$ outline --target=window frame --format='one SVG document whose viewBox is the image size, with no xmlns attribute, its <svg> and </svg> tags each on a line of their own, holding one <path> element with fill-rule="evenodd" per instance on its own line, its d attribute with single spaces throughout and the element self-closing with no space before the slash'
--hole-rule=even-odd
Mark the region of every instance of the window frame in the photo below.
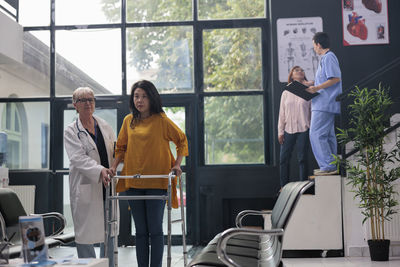
<svg viewBox="0 0 400 267">
<path fill-rule="evenodd" d="M 199 180 L 206 170 L 222 170 L 246 172 L 251 168 L 255 173 L 260 173 L 274 163 L 272 160 L 275 153 L 272 139 L 273 133 L 269 129 L 273 129 L 273 108 L 271 100 L 273 95 L 270 86 L 271 65 L 273 61 L 270 48 L 272 44 L 271 37 L 272 32 L 270 18 L 268 18 L 268 2 L 265 0 L 266 18 L 206 20 L 198 20 L 197 11 L 197 0 L 193 0 L 193 21 L 179 21 L 132 23 L 126 23 L 126 0 L 121 0 L 121 23 L 78 25 L 55 25 L 55 0 L 51 0 L 50 26 L 35 26 L 23 27 L 23 31 L 48 31 L 50 35 L 50 92 L 49 97 L 0 98 L 0 102 L 49 102 L 50 106 L 50 152 L 48 172 L 50 176 L 58 177 L 53 185 L 57 192 L 62 192 L 62 183 L 57 180 L 68 171 L 63 168 L 63 149 L 59 146 L 63 137 L 63 122 L 58 120 L 60 111 L 71 101 L 70 97 L 56 96 L 55 65 L 55 48 L 57 44 L 55 40 L 56 32 L 60 30 L 89 29 L 109 29 L 116 28 L 121 29 L 121 70 L 122 74 L 121 85 L 122 90 L 120 95 L 106 95 L 97 97 L 97 101 L 112 102 L 116 103 L 118 112 L 117 128 L 121 128 L 123 117 L 129 112 L 128 105 L 130 90 L 127 84 L 126 69 L 127 58 L 126 51 L 126 29 L 138 27 L 191 26 L 193 30 L 193 81 L 194 89 L 192 93 L 174 94 L 162 94 L 161 96 L 164 106 L 181 105 L 186 106 L 186 125 L 190 156 L 186 161 L 185 171 L 187 176 L 187 183 L 186 187 L 189 199 L 187 208 L 188 227 L 187 231 L 188 241 L 198 242 L 200 237 L 199 220 L 200 212 L 196 206 L 199 200 Z M 243 95 L 260 95 L 263 100 L 264 146 L 264 164 L 240 164 L 206 165 L 204 151 L 204 98 L 210 96 L 240 96 Z M 261 90 L 210 92 L 203 92 L 203 31 L 216 29 L 251 28 L 261 28 L 262 83 Z M 27 170 L 33 173 L 39 170 Z M 59 203 L 53 205 L 60 207 Z"/>
</svg>

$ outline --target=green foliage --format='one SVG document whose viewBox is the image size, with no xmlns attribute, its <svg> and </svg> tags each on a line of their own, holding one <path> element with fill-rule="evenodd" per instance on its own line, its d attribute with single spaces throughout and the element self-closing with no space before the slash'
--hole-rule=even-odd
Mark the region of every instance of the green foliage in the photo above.
<svg viewBox="0 0 400 267">
<path fill-rule="evenodd" d="M 120 6 L 121 1 L 119 0 L 102 0 L 102 10 L 110 22 L 112 22 L 119 23 L 121 19 L 121 14 L 120 16 L 121 11 Z"/>
<path fill-rule="evenodd" d="M 127 22 L 145 22 L 168 21 L 184 21 L 192 19 L 192 0 L 127 0 Z"/>
<path fill-rule="evenodd" d="M 384 220 L 390 220 L 392 215 L 396 212 L 395 208 L 398 203 L 393 197 L 398 193 L 394 191 L 393 182 L 400 177 L 400 141 L 390 151 L 384 150 L 385 139 L 385 124 L 389 119 L 388 109 L 393 103 L 389 95 L 388 90 L 379 85 L 378 89 L 359 88 L 357 87 L 348 95 L 354 98 L 354 103 L 349 105 L 350 111 L 350 127 L 347 129 L 339 129 L 338 139 L 341 144 L 346 144 L 350 141 L 358 151 L 353 162 L 336 158 L 336 163 L 345 166 L 348 176 L 349 182 L 352 186 L 355 197 L 359 198 L 360 202 L 359 206 L 362 210 L 364 218 L 363 223 L 370 219 L 371 225 L 371 233 L 372 239 L 384 239 Z"/>
<path fill-rule="evenodd" d="M 233 97 L 208 97 L 205 101 L 205 133 L 206 159 L 206 163 L 216 164 L 233 163 L 264 163 L 264 140 L 262 123 L 263 119 L 263 102 L 261 96 L 237 96 Z"/>
<path fill-rule="evenodd" d="M 264 11 L 265 9 L 264 4 L 264 0 L 227 0 L 223 1 L 217 0 L 198 0 L 199 18 L 202 19 L 226 19 L 249 18 L 264 17 Z"/>
<path fill-rule="evenodd" d="M 143 27 L 127 28 L 127 64 L 134 67 L 138 72 L 150 72 L 157 68 L 153 81 L 161 92 L 189 91 L 193 90 L 193 26 L 146 27 L 146 22 L 183 21 L 193 21 L 192 10 L 192 0 L 127 0 L 127 22 L 143 23 Z M 211 97 L 205 99 L 205 131 L 207 163 L 264 163 L 263 100 L 261 96 Z M 203 30 L 203 54 L 204 76 L 204 90 L 221 91 L 248 90 L 262 90 L 261 29 L 257 28 L 237 28 L 233 29 Z M 265 7 L 265 0 L 202 0 L 198 1 L 199 19 L 236 19 L 264 17 Z M 102 0 L 103 10 L 110 21 L 118 22 L 119 6 L 119 0 Z"/>
<path fill-rule="evenodd" d="M 204 46 L 203 54 L 205 58 L 204 63 L 205 90 L 220 91 L 251 89 L 261 89 L 261 70 L 262 66 L 261 57 L 261 30 L 257 28 L 247 28 L 245 29 L 232 29 L 214 30 L 206 31 L 203 36 Z"/>
</svg>

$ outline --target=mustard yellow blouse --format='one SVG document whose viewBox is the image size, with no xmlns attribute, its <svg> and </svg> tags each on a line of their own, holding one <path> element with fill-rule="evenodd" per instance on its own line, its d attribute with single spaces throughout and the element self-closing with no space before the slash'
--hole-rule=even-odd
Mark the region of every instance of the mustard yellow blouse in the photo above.
<svg viewBox="0 0 400 267">
<path fill-rule="evenodd" d="M 186 135 L 163 113 L 159 113 L 142 120 L 132 129 L 130 126 L 133 115 L 130 114 L 125 117 L 118 136 L 115 153 L 116 158 L 121 158 L 124 164 L 121 175 L 133 175 L 138 174 L 147 175 L 168 174 L 175 163 L 175 159 L 170 149 L 169 141 L 172 141 L 176 146 L 178 156 L 188 156 L 188 145 Z M 167 189 L 168 184 L 168 180 L 160 178 L 149 179 L 119 179 L 117 186 L 117 192 L 122 192 L 132 188 L 136 188 Z M 178 204 L 176 192 L 176 179 L 174 179 L 172 185 L 172 206 L 177 208 Z"/>
</svg>

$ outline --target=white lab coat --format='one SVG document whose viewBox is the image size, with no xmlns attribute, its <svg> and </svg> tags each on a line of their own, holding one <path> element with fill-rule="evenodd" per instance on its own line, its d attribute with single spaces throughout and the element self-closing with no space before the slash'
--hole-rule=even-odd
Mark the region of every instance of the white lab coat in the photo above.
<svg viewBox="0 0 400 267">
<path fill-rule="evenodd" d="M 83 126 L 78 117 L 78 130 L 75 121 L 68 125 L 64 132 L 64 140 L 65 146 L 70 162 L 70 170 L 69 179 L 71 208 L 75 234 L 75 242 L 82 244 L 92 244 L 104 242 L 105 233 L 104 222 L 104 209 L 102 189 L 103 185 L 100 176 L 101 171 L 104 167 L 101 164 L 100 157 L 95 143 Z M 96 120 L 103 136 L 108 156 L 109 166 L 111 166 L 113 160 L 114 142 L 116 139 L 113 129 L 102 119 L 96 116 L 93 116 Z M 87 133 L 80 133 L 78 139 L 78 134 L 79 130 Z M 115 236 L 115 232 L 111 234 Z"/>
</svg>

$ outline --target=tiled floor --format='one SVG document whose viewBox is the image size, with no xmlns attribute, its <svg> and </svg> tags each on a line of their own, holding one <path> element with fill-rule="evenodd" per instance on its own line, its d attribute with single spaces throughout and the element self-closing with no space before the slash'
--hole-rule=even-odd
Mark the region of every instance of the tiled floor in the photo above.
<svg viewBox="0 0 400 267">
<path fill-rule="evenodd" d="M 400 257 L 391 257 L 388 262 L 372 262 L 369 257 L 351 257 L 345 258 L 339 257 L 341 258 L 289 258 L 283 260 L 285 267 L 400 267 Z M 135 247 L 126 247 L 124 248 L 119 248 L 118 252 L 119 256 L 119 266 L 123 267 L 128 266 L 133 267 L 137 266 L 136 264 Z M 69 256 L 76 257 L 76 252 L 75 248 L 69 247 L 61 247 L 50 249 L 49 255 L 56 258 Z M 171 250 L 172 258 L 171 262 L 173 267 L 184 267 L 184 263 L 182 253 L 182 246 L 174 246 Z M 165 249 L 163 266 L 167 266 L 166 261 L 166 251 Z M 251 267 L 250 265 L 245 267 Z"/>
<path fill-rule="evenodd" d="M 305 259 L 307 258 L 301 259 L 284 259 L 283 261 L 285 267 L 400 267 L 400 257 L 396 257 L 390 258 L 389 262 L 375 262 L 371 261 L 369 257 L 347 257 L 345 258 L 341 257 L 339 258 L 319 258 Z"/>
<path fill-rule="evenodd" d="M 137 266 L 136 261 L 136 252 L 134 247 L 120 247 L 118 250 L 118 266 L 122 267 L 127 266 L 133 267 Z M 58 248 L 53 248 L 49 250 L 49 256 L 55 258 L 77 257 L 76 248 L 72 247 L 56 247 Z M 171 249 L 171 265 L 175 267 L 184 267 L 183 251 L 182 246 L 173 246 Z M 163 266 L 167 266 L 167 247 L 165 247 L 164 254 Z M 96 250 L 96 254 L 99 255 L 99 248 L 95 248 Z M 188 251 L 190 248 L 188 246 Z M 187 260 L 190 261 L 190 259 Z"/>
</svg>

